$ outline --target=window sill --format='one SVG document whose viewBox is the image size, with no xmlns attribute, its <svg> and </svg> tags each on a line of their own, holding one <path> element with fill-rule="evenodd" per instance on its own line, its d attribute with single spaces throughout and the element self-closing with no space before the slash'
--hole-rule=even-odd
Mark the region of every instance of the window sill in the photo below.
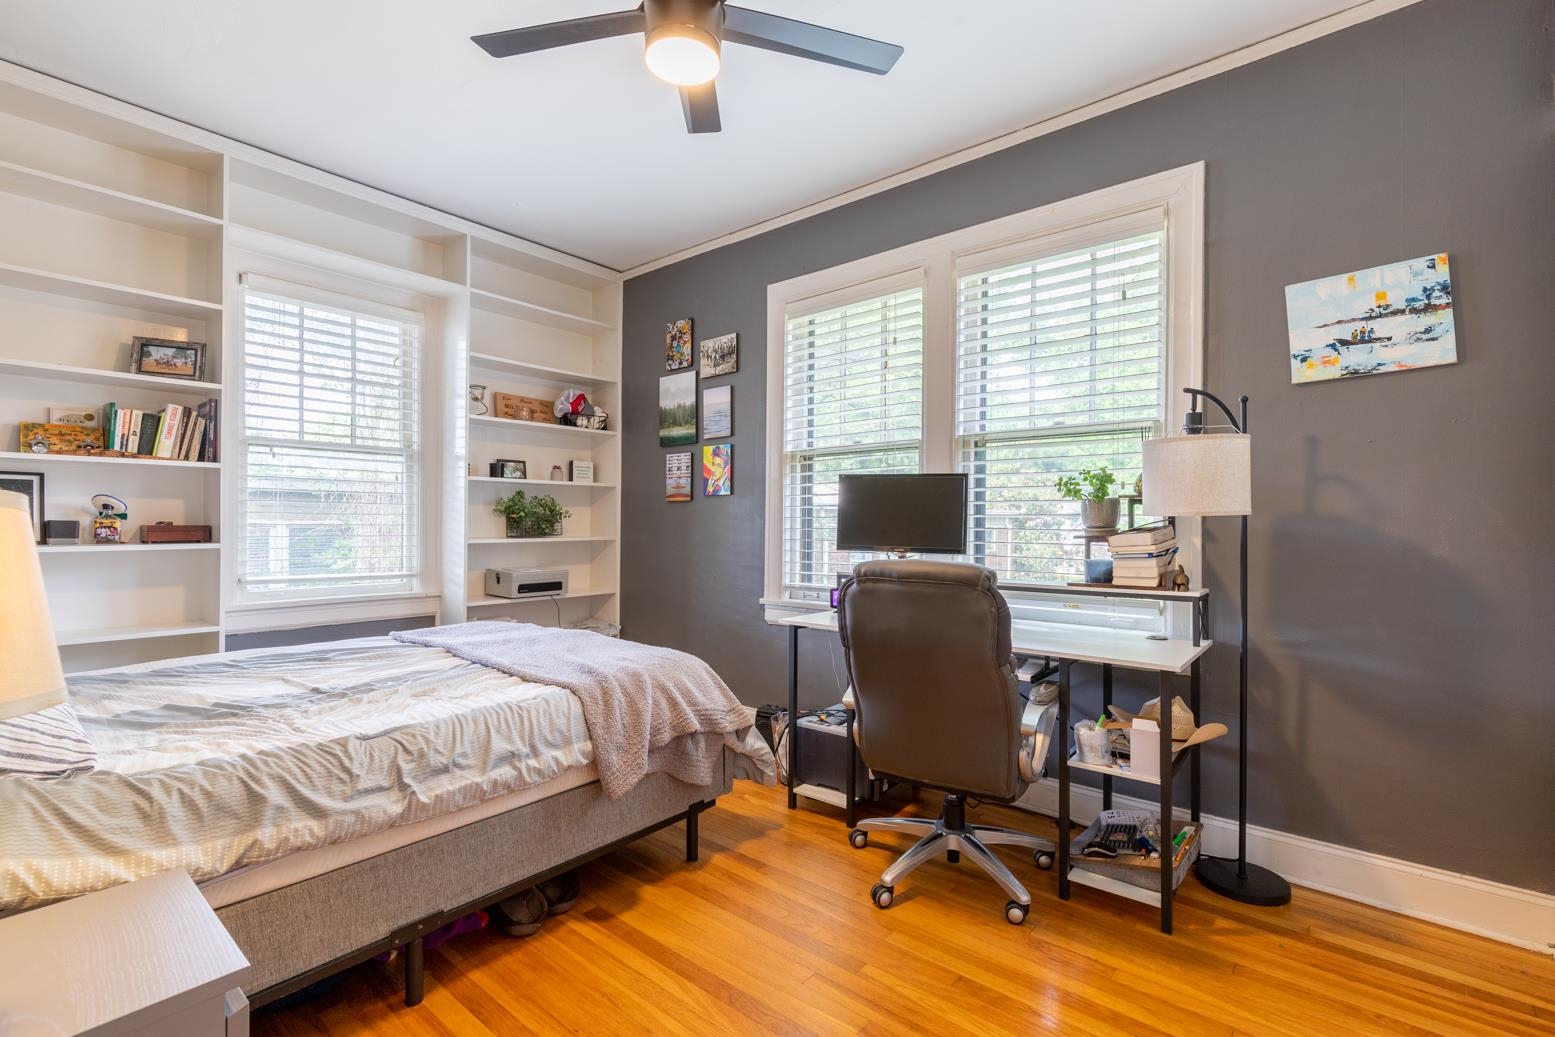
<svg viewBox="0 0 1555 1037">
<path fill-rule="evenodd" d="M 245 633 L 437 615 L 440 611 L 440 595 L 428 591 L 391 594 L 295 600 L 280 602 L 245 602 L 228 605 L 224 627 L 227 633 Z"/>
</svg>

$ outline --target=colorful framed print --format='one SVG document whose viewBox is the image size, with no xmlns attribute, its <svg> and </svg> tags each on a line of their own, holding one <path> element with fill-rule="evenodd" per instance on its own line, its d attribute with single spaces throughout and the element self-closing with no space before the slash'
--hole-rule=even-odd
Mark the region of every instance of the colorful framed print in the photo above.
<svg viewBox="0 0 1555 1037">
<path fill-rule="evenodd" d="M 703 378 L 715 377 L 734 374 L 738 368 L 737 334 L 731 333 L 703 340 L 700 344 L 700 371 Z"/>
<path fill-rule="evenodd" d="M 131 369 L 133 373 L 165 378 L 188 380 L 199 380 L 203 377 L 206 345 L 202 343 L 136 336 L 132 338 Z"/>
<path fill-rule="evenodd" d="M 1453 298 L 1447 253 L 1438 254 L 1288 286 L 1286 292 L 1291 377 L 1293 385 L 1457 363 Z"/>
<path fill-rule="evenodd" d="M 660 377 L 659 417 L 659 445 L 669 447 L 691 445 L 697 441 L 696 371 L 686 371 L 679 374 Z"/>
<path fill-rule="evenodd" d="M 733 435 L 732 416 L 732 385 L 721 385 L 716 387 L 704 388 L 702 392 L 702 435 L 703 439 L 726 438 Z"/>
<path fill-rule="evenodd" d="M 670 502 L 688 503 L 692 498 L 691 486 L 692 474 L 692 453 L 672 453 L 665 455 L 665 501 Z"/>
<path fill-rule="evenodd" d="M 711 497 L 732 495 L 732 444 L 703 445 L 703 495 Z"/>
<path fill-rule="evenodd" d="M 691 318 L 682 318 L 666 324 L 665 343 L 665 354 L 666 370 L 678 370 L 690 367 L 693 361 L 692 354 L 692 345 L 693 323 Z"/>
</svg>

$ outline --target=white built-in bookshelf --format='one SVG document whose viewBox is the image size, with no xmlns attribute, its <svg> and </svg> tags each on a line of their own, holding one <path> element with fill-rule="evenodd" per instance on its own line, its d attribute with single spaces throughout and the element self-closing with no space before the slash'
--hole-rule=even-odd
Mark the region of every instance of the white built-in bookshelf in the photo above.
<svg viewBox="0 0 1555 1037">
<path fill-rule="evenodd" d="M 109 493 L 128 504 L 127 534 L 158 521 L 212 526 L 212 544 L 49 545 L 40 550 L 52 617 L 68 671 L 222 650 L 230 632 L 435 612 L 442 622 L 503 616 L 548 623 L 618 617 L 620 498 L 620 276 L 609 270 L 313 170 L 8 64 L 0 67 L 0 295 L 0 473 L 43 473 L 45 518 L 79 520 L 89 541 L 91 496 Z M 26 452 L 18 437 L 19 422 L 46 420 L 49 407 L 100 409 L 105 402 L 148 411 L 220 399 L 223 445 L 231 443 L 241 401 L 239 276 L 250 271 L 418 310 L 427 320 L 423 373 L 426 572 L 421 599 L 387 613 L 380 602 L 335 602 L 325 612 L 253 610 L 236 602 L 235 467 L 226 455 L 209 463 Z M 549 399 L 573 385 L 609 412 L 611 428 L 599 432 L 471 414 L 468 386 Z M 137 336 L 206 342 L 205 374 L 198 383 L 130 373 L 130 343 Z M 560 537 L 508 539 L 493 502 L 513 489 L 552 494 L 571 512 Z M 564 599 L 514 602 L 483 594 L 486 567 L 566 568 L 571 588 Z M 552 482 L 551 466 L 593 461 L 594 483 Z M 528 479 L 493 479 L 487 468 L 496 459 L 523 460 Z"/>
</svg>

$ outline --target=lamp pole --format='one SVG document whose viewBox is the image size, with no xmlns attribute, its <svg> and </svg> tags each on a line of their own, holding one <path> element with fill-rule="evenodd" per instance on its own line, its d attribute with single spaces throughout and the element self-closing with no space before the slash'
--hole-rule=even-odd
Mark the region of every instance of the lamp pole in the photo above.
<svg viewBox="0 0 1555 1037">
<path fill-rule="evenodd" d="M 1238 856 L 1235 861 L 1200 855 L 1195 871 L 1201 883 L 1222 896 L 1256 906 L 1279 906 L 1290 902 L 1291 892 L 1288 882 L 1276 873 L 1247 861 L 1248 710 L 1249 609 L 1248 578 L 1248 515 L 1240 516 L 1239 574 L 1240 623 L 1239 684 Z M 1187 434 L 1201 434 L 1205 431 L 1203 414 L 1199 410 L 1200 398 L 1207 399 L 1221 410 L 1232 429 L 1239 434 L 1247 434 L 1247 395 L 1240 396 L 1237 416 L 1221 399 L 1206 390 L 1185 388 L 1194 403 L 1184 423 Z"/>
</svg>

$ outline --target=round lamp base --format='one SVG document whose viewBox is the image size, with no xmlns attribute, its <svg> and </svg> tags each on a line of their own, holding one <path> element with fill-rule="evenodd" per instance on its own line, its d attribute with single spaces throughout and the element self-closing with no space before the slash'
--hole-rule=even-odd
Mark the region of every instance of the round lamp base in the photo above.
<svg viewBox="0 0 1555 1037">
<path fill-rule="evenodd" d="M 1238 860 L 1234 859 L 1201 856 L 1197 863 L 1195 872 L 1200 882 L 1219 895 L 1250 905 L 1270 907 L 1288 904 L 1291 899 L 1291 886 L 1280 875 L 1254 864 L 1245 865 L 1245 875 L 1239 876 Z"/>
</svg>

